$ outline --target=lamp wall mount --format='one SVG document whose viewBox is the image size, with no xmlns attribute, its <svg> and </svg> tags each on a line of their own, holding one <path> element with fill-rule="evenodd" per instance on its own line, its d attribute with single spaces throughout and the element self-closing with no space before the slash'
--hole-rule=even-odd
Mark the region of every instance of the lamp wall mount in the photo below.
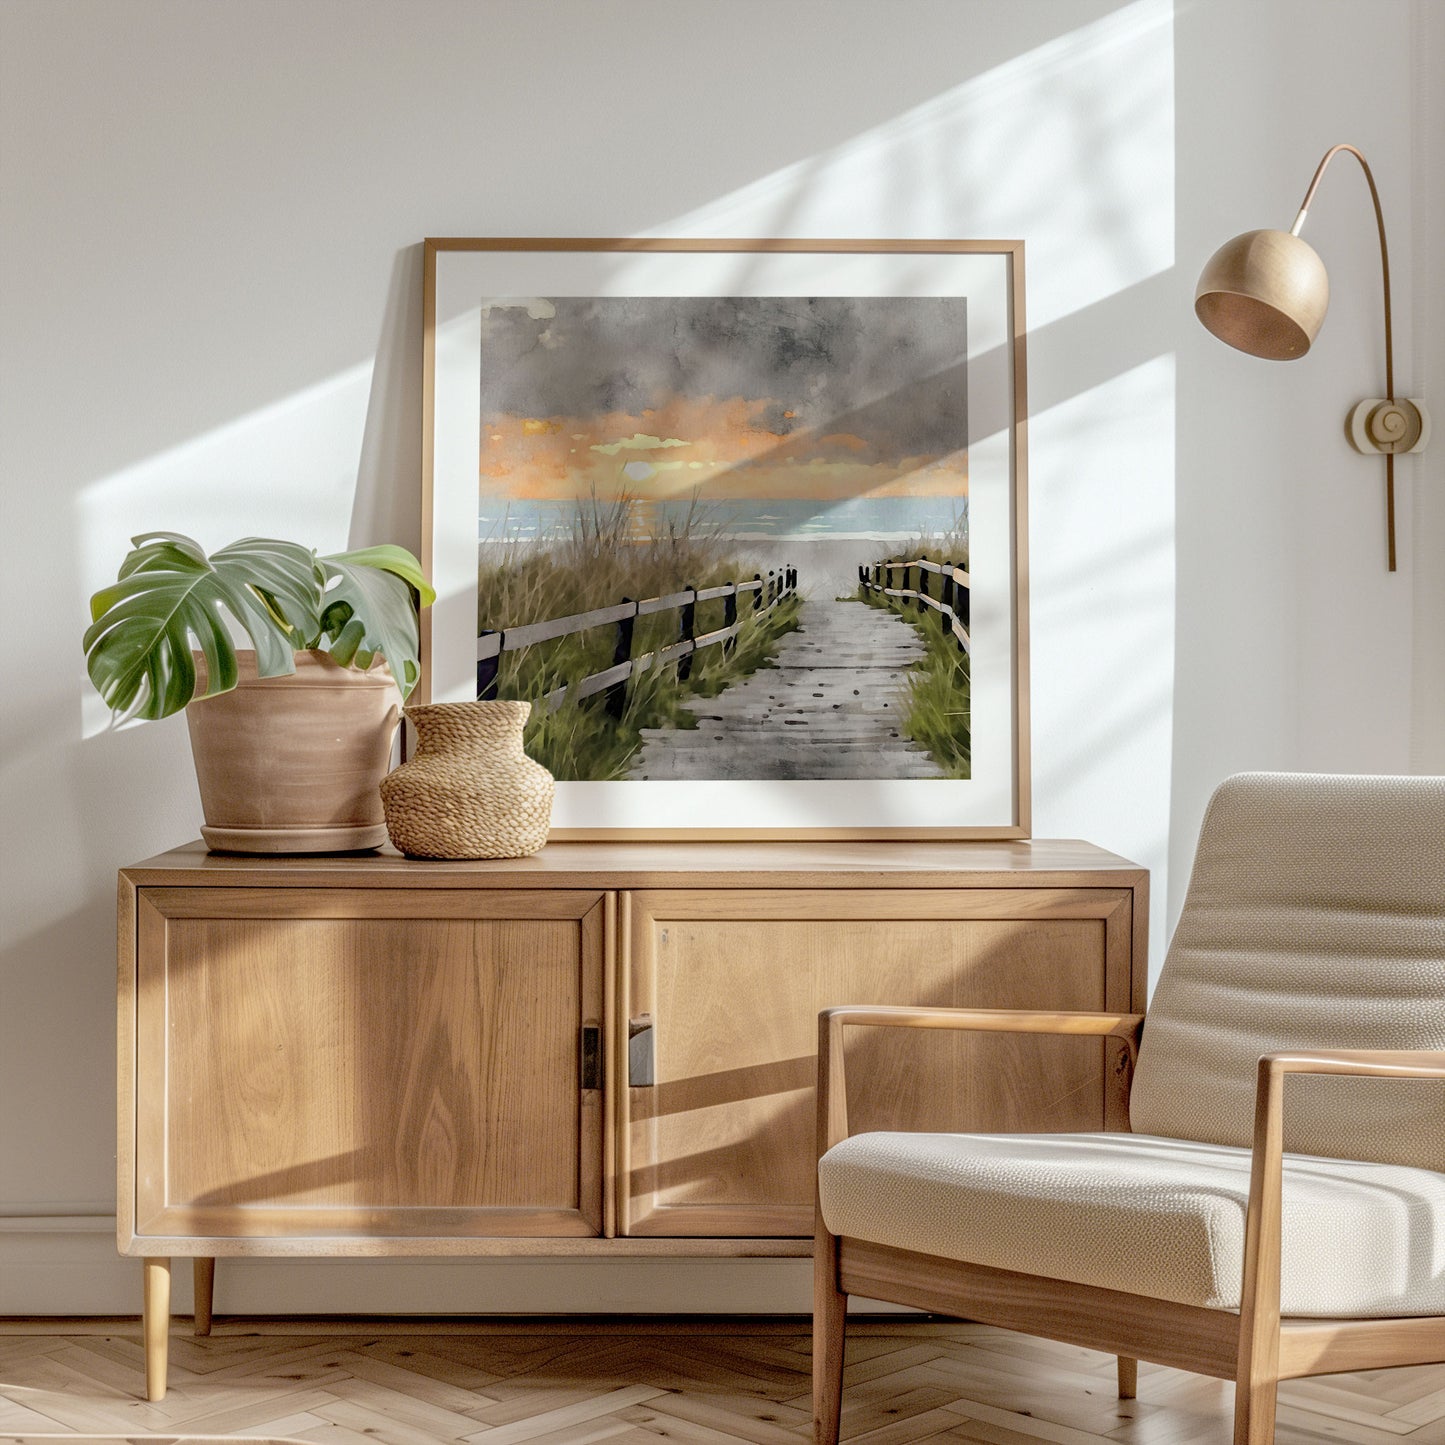
<svg viewBox="0 0 1445 1445">
<path fill-rule="evenodd" d="M 1346 422 L 1346 434 L 1353 447 L 1362 454 L 1386 454 L 1399 455 L 1422 452 L 1430 439 L 1431 421 L 1423 400 L 1404 398 L 1368 398 L 1357 403 Z"/>
</svg>

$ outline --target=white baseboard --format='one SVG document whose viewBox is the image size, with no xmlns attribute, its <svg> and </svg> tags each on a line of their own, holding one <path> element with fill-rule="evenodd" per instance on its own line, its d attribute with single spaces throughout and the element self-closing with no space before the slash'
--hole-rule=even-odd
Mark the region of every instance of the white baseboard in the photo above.
<svg viewBox="0 0 1445 1445">
<path fill-rule="evenodd" d="M 811 1261 L 803 1258 L 613 1259 L 222 1259 L 216 1263 L 215 1306 L 216 1315 L 419 1314 L 808 1314 L 811 1310 Z M 141 1263 L 117 1255 L 113 1217 L 32 1216 L 0 1218 L 0 1316 L 126 1316 L 140 1313 Z M 173 1282 L 173 1312 L 186 1315 L 192 1311 L 191 1271 L 178 1259 Z M 859 1310 L 894 1308 L 857 1300 Z"/>
</svg>

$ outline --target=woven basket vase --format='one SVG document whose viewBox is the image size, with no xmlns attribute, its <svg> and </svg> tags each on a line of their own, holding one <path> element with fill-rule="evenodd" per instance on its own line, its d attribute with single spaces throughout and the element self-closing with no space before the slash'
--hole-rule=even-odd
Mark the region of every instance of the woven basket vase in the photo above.
<svg viewBox="0 0 1445 1445">
<path fill-rule="evenodd" d="M 554 787 L 552 775 L 523 752 L 523 729 L 532 707 L 525 701 L 477 702 L 410 707 L 404 712 L 417 731 L 416 756 L 383 779 L 380 786 L 388 833 L 395 847 L 410 857 L 437 859 L 511 858 L 537 853 L 547 841 Z"/>
</svg>

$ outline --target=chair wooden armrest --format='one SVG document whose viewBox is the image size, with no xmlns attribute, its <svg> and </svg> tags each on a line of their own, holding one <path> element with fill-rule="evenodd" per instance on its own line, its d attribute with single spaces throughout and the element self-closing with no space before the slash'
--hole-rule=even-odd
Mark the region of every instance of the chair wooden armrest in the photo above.
<svg viewBox="0 0 1445 1445">
<path fill-rule="evenodd" d="M 1395 1079 L 1445 1080 L 1445 1052 L 1382 1050 L 1314 1050 L 1274 1052 L 1259 1058 L 1250 1189 L 1246 1221 L 1244 1269 L 1241 1302 L 1241 1381 L 1248 1377 L 1252 1388 L 1272 1390 L 1279 1373 L 1282 1170 L 1284 1119 L 1284 1081 L 1289 1074 L 1303 1074 Z"/>
<path fill-rule="evenodd" d="M 1332 1075 L 1350 1075 L 1363 1077 L 1436 1079 L 1445 1078 L 1445 1053 L 1413 1050 L 1311 1050 L 1276 1052 L 1262 1056 L 1260 1063 L 1261 1084 L 1266 1074 L 1302 1073 Z"/>
<path fill-rule="evenodd" d="M 1071 1036 L 1116 1037 L 1124 1042 L 1132 1064 L 1136 1057 L 1144 1015 L 1125 1013 L 850 1005 L 828 1008 L 819 1013 L 817 1145 L 819 1157 L 848 1135 L 843 1038 L 843 1029 L 848 1026 L 935 1028 L 987 1032 L 1040 1033 Z"/>
</svg>

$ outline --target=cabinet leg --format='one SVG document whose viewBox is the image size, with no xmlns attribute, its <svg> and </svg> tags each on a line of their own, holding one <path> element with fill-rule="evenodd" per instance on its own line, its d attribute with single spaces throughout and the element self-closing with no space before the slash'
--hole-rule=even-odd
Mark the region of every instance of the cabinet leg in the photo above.
<svg viewBox="0 0 1445 1445">
<path fill-rule="evenodd" d="M 193 1266 L 194 1288 L 194 1335 L 207 1336 L 211 1334 L 215 1270 L 216 1260 L 212 1257 L 195 1257 Z"/>
<path fill-rule="evenodd" d="M 164 1398 L 166 1392 L 170 1309 L 171 1259 L 147 1257 L 144 1261 L 143 1314 L 143 1333 L 145 1357 L 146 1395 L 149 1401 L 155 1402 Z"/>
</svg>

